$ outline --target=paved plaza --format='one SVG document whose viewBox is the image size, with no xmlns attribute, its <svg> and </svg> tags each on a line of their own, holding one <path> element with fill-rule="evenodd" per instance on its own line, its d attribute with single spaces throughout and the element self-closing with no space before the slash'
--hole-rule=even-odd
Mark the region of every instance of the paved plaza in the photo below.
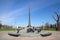
<svg viewBox="0 0 60 40">
<path fill-rule="evenodd" d="M 8 32 L 12 32 L 12 33 L 17 31 L 4 31 L 2 32 L 1 30 L 0 35 L 0 40 L 60 40 L 60 32 L 58 31 L 42 31 L 39 33 L 36 32 L 32 33 L 26 33 L 25 31 L 21 31 L 18 33 L 22 34 L 18 37 L 9 36 L 8 33 Z M 46 32 L 51 32 L 52 34 L 52 35 L 45 37 L 43 37 L 39 34 L 41 33 L 45 33 Z"/>
</svg>

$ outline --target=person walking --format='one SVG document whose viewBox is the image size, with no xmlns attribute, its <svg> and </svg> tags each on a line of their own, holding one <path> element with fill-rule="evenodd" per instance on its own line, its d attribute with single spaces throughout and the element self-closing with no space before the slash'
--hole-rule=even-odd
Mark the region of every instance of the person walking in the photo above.
<svg viewBox="0 0 60 40">
<path fill-rule="evenodd" d="M 18 34 L 20 30 L 20 27 L 18 27 L 17 32 Z"/>
</svg>

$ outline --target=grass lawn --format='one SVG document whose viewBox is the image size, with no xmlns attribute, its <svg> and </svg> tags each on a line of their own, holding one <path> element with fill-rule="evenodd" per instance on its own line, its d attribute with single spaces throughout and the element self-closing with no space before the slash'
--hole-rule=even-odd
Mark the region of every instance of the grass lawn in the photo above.
<svg viewBox="0 0 60 40">
<path fill-rule="evenodd" d="M 2 28 L 4 29 L 0 29 L 0 31 L 9 31 L 16 30 L 18 29 L 12 28 Z"/>
<path fill-rule="evenodd" d="M 12 31 L 17 30 L 17 28 L 1 28 L 0 31 Z M 21 29 L 20 28 L 20 30 L 21 30 Z"/>
<path fill-rule="evenodd" d="M 51 28 L 47 29 L 43 29 L 45 30 L 52 31 L 56 31 L 55 28 Z"/>
<path fill-rule="evenodd" d="M 17 30 L 17 28 L 0 28 L 0 31 L 13 31 Z M 41 30 L 53 31 L 56 31 L 55 28 L 47 28 L 49 29 L 46 28 Z M 20 30 L 22 29 L 21 27 Z M 59 31 L 60 31 L 60 30 L 59 29 Z"/>
</svg>

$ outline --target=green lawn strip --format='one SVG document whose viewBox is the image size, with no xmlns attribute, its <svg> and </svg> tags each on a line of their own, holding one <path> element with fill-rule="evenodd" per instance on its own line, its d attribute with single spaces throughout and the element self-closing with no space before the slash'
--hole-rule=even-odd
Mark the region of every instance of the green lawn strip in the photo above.
<svg viewBox="0 0 60 40">
<path fill-rule="evenodd" d="M 0 31 L 13 31 L 18 29 L 16 28 L 4 28 L 0 29 Z M 21 27 L 20 30 L 22 29 Z"/>
<path fill-rule="evenodd" d="M 11 29 L 5 28 L 7 29 L 0 29 L 0 31 L 8 31 L 17 30 L 15 29 Z"/>
<path fill-rule="evenodd" d="M 56 29 L 54 28 L 47 28 L 49 29 L 45 29 L 43 30 L 52 31 L 56 31 Z M 60 31 L 60 30 L 59 29 L 59 31 Z"/>
</svg>

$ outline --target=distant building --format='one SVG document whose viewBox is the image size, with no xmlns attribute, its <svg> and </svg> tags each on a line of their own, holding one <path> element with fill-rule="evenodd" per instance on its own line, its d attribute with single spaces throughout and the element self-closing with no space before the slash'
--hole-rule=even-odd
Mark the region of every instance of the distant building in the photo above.
<svg viewBox="0 0 60 40">
<path fill-rule="evenodd" d="M 12 28 L 12 26 L 5 25 L 1 25 L 0 29 L 1 28 Z"/>
</svg>

